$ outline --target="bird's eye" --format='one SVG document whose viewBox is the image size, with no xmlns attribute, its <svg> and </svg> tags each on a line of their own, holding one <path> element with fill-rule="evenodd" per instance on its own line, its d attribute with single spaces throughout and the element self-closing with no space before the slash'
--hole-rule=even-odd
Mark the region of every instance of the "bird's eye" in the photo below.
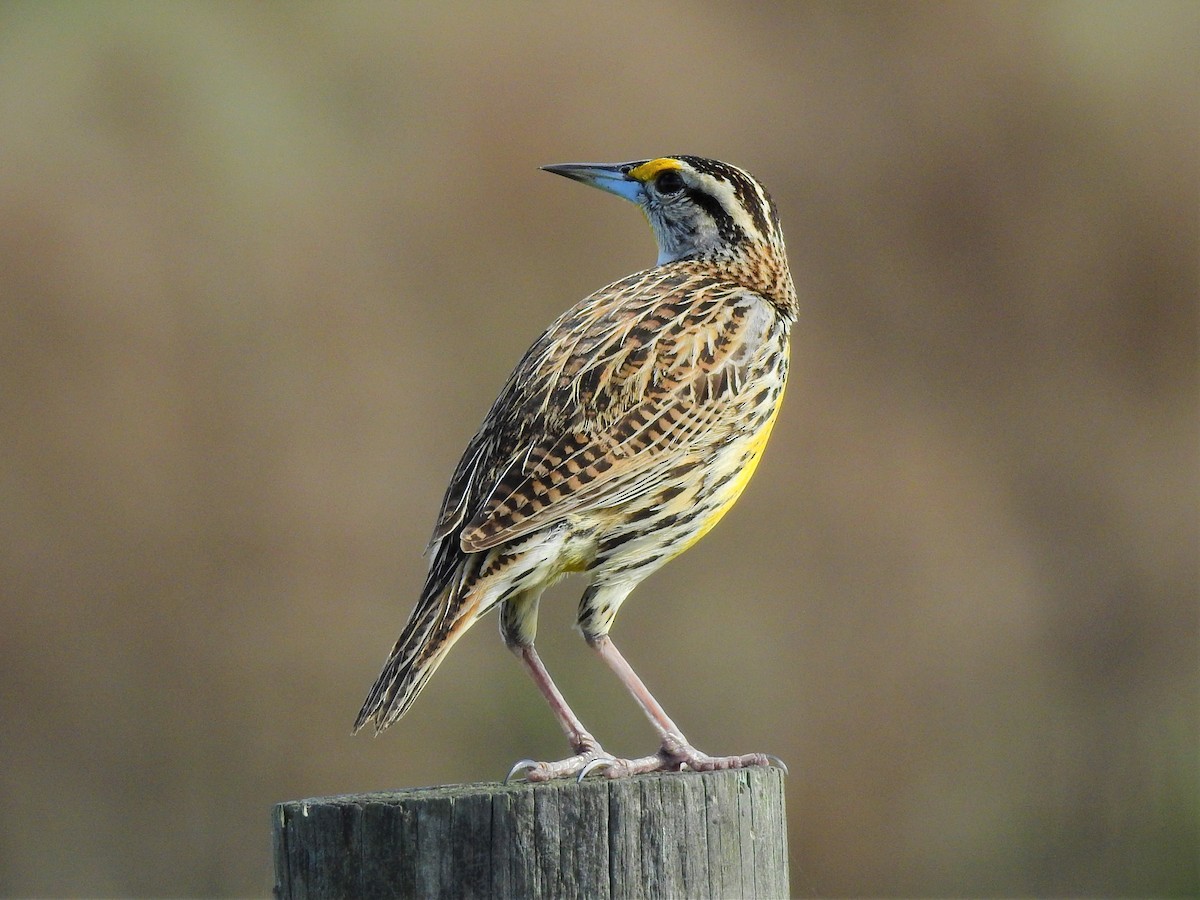
<svg viewBox="0 0 1200 900">
<path fill-rule="evenodd" d="M 683 190 L 685 185 L 682 177 L 678 171 L 673 169 L 668 169 L 660 174 L 655 181 L 655 187 L 659 193 L 667 195 L 676 194 Z"/>
</svg>

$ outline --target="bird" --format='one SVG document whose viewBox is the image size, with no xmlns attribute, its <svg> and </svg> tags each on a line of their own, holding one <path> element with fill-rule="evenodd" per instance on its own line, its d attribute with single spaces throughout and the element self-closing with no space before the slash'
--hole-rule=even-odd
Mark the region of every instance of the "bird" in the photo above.
<svg viewBox="0 0 1200 900">
<path fill-rule="evenodd" d="M 373 724 L 376 735 L 404 715 L 457 640 L 482 616 L 498 607 L 501 637 L 533 679 L 567 738 L 572 754 L 557 761 L 521 760 L 508 775 L 532 782 L 597 773 L 611 778 L 656 771 L 707 771 L 779 763 L 766 753 L 710 757 L 690 744 L 609 637 L 618 609 L 641 581 L 702 538 L 735 503 L 755 470 L 777 417 L 788 374 L 790 331 L 799 311 L 776 204 L 758 179 L 738 167 L 712 159 L 681 154 L 615 164 L 578 163 L 542 166 L 544 170 L 622 197 L 641 208 L 657 241 L 657 263 L 600 289 L 563 313 L 534 341 L 510 375 L 452 473 L 428 548 L 428 573 L 418 600 L 356 718 L 354 732 Z M 576 621 L 584 639 L 629 691 L 659 735 L 658 751 L 639 758 L 610 755 L 572 711 L 534 649 L 539 602 L 544 589 L 573 572 L 587 579 Z"/>
</svg>

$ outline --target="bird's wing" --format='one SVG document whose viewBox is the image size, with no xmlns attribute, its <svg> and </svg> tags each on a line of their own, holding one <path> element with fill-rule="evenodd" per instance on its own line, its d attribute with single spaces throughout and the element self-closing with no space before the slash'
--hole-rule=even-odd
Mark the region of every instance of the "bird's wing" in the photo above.
<svg viewBox="0 0 1200 900">
<path fill-rule="evenodd" d="M 508 381 L 477 435 L 471 440 L 447 491 L 433 542 L 457 533 L 464 552 L 482 551 L 567 517 L 585 504 L 615 505 L 659 484 L 673 466 L 694 464 L 702 453 L 737 431 L 735 398 L 746 389 L 769 314 L 765 301 L 737 285 L 686 272 L 664 272 L 662 268 L 632 276 L 603 290 L 562 316 L 530 349 Z"/>
</svg>

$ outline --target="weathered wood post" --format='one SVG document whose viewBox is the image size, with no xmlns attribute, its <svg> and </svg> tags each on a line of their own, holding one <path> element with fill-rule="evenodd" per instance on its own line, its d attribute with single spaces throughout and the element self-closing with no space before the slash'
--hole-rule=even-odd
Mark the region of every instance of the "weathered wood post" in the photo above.
<svg viewBox="0 0 1200 900">
<path fill-rule="evenodd" d="M 772 767 L 707 773 L 677 773 L 617 779 L 562 780 L 543 784 L 474 784 L 319 798 L 281 803 L 272 810 L 276 896 L 283 898 L 324 897 L 379 897 L 612 898 L 674 897 L 689 898 L 787 898 L 788 872 L 782 771 Z"/>
</svg>

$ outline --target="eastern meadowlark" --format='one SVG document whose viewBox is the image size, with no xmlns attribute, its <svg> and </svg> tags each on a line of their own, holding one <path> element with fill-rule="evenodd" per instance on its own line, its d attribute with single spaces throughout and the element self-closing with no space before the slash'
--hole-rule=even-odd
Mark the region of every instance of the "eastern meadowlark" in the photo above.
<svg viewBox="0 0 1200 900">
<path fill-rule="evenodd" d="M 370 722 L 378 733 L 403 715 L 458 638 L 485 613 L 499 605 L 500 634 L 536 682 L 571 744 L 573 756 L 557 762 L 523 761 L 513 768 L 534 782 L 603 768 L 608 777 L 659 770 L 708 770 L 768 764 L 766 754 L 712 757 L 693 748 L 615 647 L 608 634 L 617 611 L 638 583 L 706 534 L 737 500 L 759 461 L 779 408 L 788 370 L 789 332 L 798 310 L 776 206 L 758 180 L 735 166 L 688 155 L 623 163 L 550 165 L 545 169 L 638 203 L 653 229 L 659 250 L 657 264 L 603 288 L 564 313 L 530 347 L 509 378 L 453 473 L 429 547 L 429 570 L 422 594 L 356 719 L 355 731 Z M 636 759 L 612 758 L 583 726 L 553 683 L 534 648 L 539 597 L 548 586 L 572 571 L 590 579 L 580 602 L 578 625 L 587 641 L 630 691 L 661 736 L 656 754 Z"/>
</svg>

